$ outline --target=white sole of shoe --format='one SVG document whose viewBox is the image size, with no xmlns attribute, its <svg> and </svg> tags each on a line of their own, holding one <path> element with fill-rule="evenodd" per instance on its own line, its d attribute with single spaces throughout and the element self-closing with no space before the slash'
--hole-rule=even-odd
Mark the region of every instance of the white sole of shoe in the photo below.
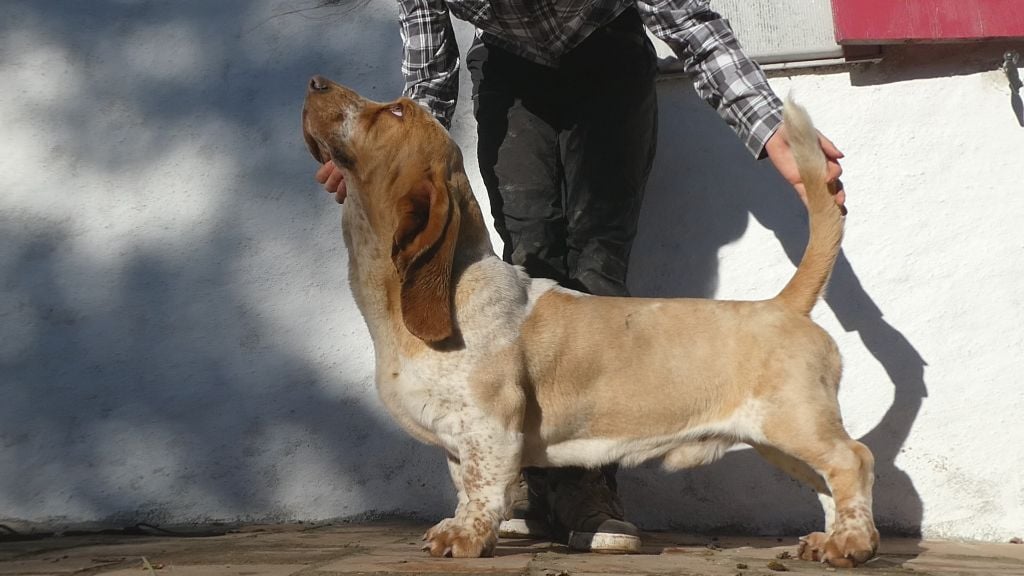
<svg viewBox="0 0 1024 576">
<path fill-rule="evenodd" d="M 632 535 L 603 532 L 592 533 L 588 532 L 578 532 L 572 531 L 569 536 L 568 547 L 574 550 L 598 553 L 621 554 L 637 553 L 641 551 L 641 538 Z"/>
<path fill-rule="evenodd" d="M 499 537 L 513 539 L 546 538 L 550 536 L 550 530 L 546 523 L 534 521 L 530 521 L 523 519 L 514 518 L 501 521 L 499 528 Z"/>
</svg>

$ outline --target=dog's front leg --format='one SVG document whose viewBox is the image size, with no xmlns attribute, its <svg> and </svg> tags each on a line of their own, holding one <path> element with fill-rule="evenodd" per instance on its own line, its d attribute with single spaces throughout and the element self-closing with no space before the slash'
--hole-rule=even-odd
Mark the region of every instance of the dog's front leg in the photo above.
<svg viewBox="0 0 1024 576">
<path fill-rule="evenodd" d="M 519 474 L 521 451 L 521 434 L 495 430 L 465 433 L 458 441 L 458 460 L 449 456 L 449 466 L 459 493 L 459 504 L 453 518 L 445 519 L 427 531 L 423 538 L 428 542 L 424 547 L 433 556 L 470 557 L 491 556 L 497 541 L 497 529 L 506 509 L 509 489 Z"/>
<path fill-rule="evenodd" d="M 447 462 L 450 475 L 457 492 L 457 507 L 455 513 L 456 517 L 463 510 L 468 502 L 468 497 L 465 490 L 462 479 L 461 465 L 457 456 L 450 453 L 447 453 Z"/>
<path fill-rule="evenodd" d="M 462 479 L 461 464 L 457 455 L 447 452 L 446 457 L 450 475 L 457 492 L 457 506 L 453 517 L 446 518 L 434 526 L 424 534 L 423 539 L 428 542 L 423 546 L 423 550 L 432 551 L 433 544 L 432 537 L 436 534 L 448 529 L 456 522 L 455 518 L 460 517 L 464 512 L 469 501 Z"/>
</svg>

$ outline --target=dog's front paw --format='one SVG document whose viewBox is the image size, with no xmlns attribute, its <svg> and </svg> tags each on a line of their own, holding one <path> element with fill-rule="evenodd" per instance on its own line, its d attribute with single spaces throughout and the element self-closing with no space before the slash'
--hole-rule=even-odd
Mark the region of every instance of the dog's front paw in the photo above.
<svg viewBox="0 0 1024 576">
<path fill-rule="evenodd" d="M 493 526 L 485 520 L 472 520 L 468 522 L 469 529 L 461 522 L 452 518 L 446 518 L 431 528 L 424 534 L 423 538 L 426 542 L 423 549 L 429 552 L 431 556 L 438 557 L 470 558 L 477 557 L 491 556 L 497 541 L 497 536 Z"/>
<path fill-rule="evenodd" d="M 804 560 L 825 562 L 834 567 L 845 568 L 855 567 L 866 562 L 874 556 L 878 543 L 878 537 L 877 532 L 846 530 L 826 534 L 819 531 L 800 538 L 798 550 L 798 556 Z"/>
</svg>

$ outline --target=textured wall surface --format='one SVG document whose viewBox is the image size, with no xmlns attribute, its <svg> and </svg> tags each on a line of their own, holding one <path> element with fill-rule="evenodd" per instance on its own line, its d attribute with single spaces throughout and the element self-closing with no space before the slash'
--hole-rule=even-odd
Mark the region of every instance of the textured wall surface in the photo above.
<svg viewBox="0 0 1024 576">
<path fill-rule="evenodd" d="M 321 72 L 379 100 L 395 97 L 401 89 L 399 41 L 393 3 L 295 12 L 313 1 L 9 1 L 0 24 L 0 436 L 0 521 L 23 527 L 234 521 L 315 520 L 385 514 L 439 517 L 454 505 L 453 491 L 439 451 L 418 445 L 392 424 L 373 392 L 371 343 L 347 288 L 338 207 L 311 181 L 315 167 L 300 139 L 299 111 L 308 76 Z M 1013 113 L 1005 77 L 996 69 L 1004 46 L 901 48 L 879 66 L 772 79 L 780 94 L 792 90 L 844 152 L 850 212 L 847 239 L 827 298 L 814 315 L 837 339 L 848 365 L 841 400 L 849 429 L 874 449 L 879 466 L 875 509 L 881 526 L 935 536 L 1001 540 L 1024 531 L 1024 363 L 1024 237 L 1019 220 L 1024 211 L 1024 130 Z M 759 298 L 773 295 L 790 275 L 807 235 L 803 207 L 769 166 L 754 161 L 683 80 L 662 81 L 659 155 L 647 194 L 629 282 L 637 295 Z M 777 534 L 818 526 L 820 512 L 811 494 L 741 449 L 708 468 L 665 475 L 653 465 L 621 474 L 629 516 L 646 527 L 733 528 Z M 477 194 L 483 193 L 473 160 L 475 132 L 464 73 L 463 96 L 452 132 L 465 149 Z M 472 31 L 461 26 L 463 50 Z"/>
</svg>

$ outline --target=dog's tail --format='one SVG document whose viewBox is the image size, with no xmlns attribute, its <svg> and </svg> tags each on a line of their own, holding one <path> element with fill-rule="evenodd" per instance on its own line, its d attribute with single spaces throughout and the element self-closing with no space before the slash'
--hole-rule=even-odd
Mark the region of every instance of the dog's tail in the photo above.
<svg viewBox="0 0 1024 576">
<path fill-rule="evenodd" d="M 835 185 L 827 182 L 827 163 L 819 141 L 818 134 L 804 108 L 787 99 L 784 110 L 784 124 L 787 136 L 805 188 L 809 215 L 809 241 L 795 274 L 775 299 L 785 305 L 807 316 L 821 295 L 831 273 L 839 250 L 842 237 L 845 211 L 834 200 Z"/>
</svg>

